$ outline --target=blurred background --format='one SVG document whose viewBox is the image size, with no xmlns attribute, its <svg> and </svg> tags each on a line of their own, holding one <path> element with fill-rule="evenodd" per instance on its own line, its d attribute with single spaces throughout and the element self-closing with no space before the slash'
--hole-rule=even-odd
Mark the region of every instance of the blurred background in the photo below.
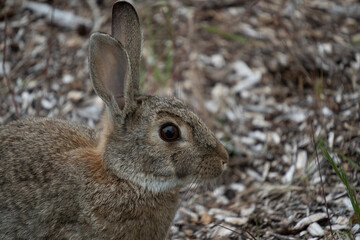
<svg viewBox="0 0 360 240">
<path fill-rule="evenodd" d="M 228 168 L 220 179 L 209 186 L 193 186 L 182 194 L 183 201 L 177 213 L 169 233 L 170 239 L 360 239 L 359 224 L 351 202 L 359 196 L 360 162 L 360 3 L 355 0 L 256 0 L 252 1 L 238 0 L 178 0 L 162 1 L 149 0 L 145 1 L 132 1 L 140 16 L 144 37 L 143 56 L 141 66 L 141 85 L 144 93 L 178 97 L 187 103 L 210 127 L 226 147 L 231 157 Z M 83 123 L 98 128 L 104 103 L 94 94 L 89 80 L 88 61 L 88 39 L 92 32 L 110 32 L 112 0 L 58 0 L 38 1 L 2 0 L 0 7 L 0 126 L 21 117 L 34 116 L 61 118 Z M 320 142 L 336 166 L 343 170 L 350 186 L 352 194 L 321 151 L 314 151 Z"/>
</svg>

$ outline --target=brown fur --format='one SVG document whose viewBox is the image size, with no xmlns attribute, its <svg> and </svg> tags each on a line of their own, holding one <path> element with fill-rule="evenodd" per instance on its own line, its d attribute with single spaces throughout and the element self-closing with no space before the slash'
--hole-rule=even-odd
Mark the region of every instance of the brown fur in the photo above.
<svg viewBox="0 0 360 240">
<path fill-rule="evenodd" d="M 104 101 L 106 105 L 103 130 L 98 133 L 91 128 L 53 119 L 27 119 L 11 123 L 0 128 L 0 239 L 147 239 L 156 240 L 165 238 L 178 204 L 178 190 L 195 180 L 206 180 L 218 177 L 223 172 L 223 164 L 228 161 L 228 154 L 222 145 L 200 119 L 179 100 L 172 98 L 163 98 L 138 94 L 138 69 L 141 40 L 139 21 L 134 9 L 129 3 L 117 2 L 113 12 L 113 24 L 120 24 L 113 29 L 116 39 L 110 35 L 95 33 L 90 40 L 89 58 L 91 78 L 95 91 Z M 172 123 L 180 129 L 180 138 L 173 142 L 164 141 L 159 135 L 159 129 L 166 123 Z M 131 32 L 130 37 L 117 36 Z"/>
</svg>

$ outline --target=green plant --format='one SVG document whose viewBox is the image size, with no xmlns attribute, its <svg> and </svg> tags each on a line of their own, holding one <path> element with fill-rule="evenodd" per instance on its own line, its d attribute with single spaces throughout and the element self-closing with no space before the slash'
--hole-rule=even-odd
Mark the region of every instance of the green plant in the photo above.
<svg viewBox="0 0 360 240">
<path fill-rule="evenodd" d="M 140 78 L 140 83 L 145 86 L 148 82 L 145 78 L 151 75 L 155 81 L 161 86 L 165 86 L 171 78 L 174 64 L 174 51 L 173 37 L 172 14 L 172 10 L 167 1 L 159 1 L 150 5 L 145 8 L 144 27 L 146 41 L 144 42 L 146 51 L 145 56 L 146 57 L 145 64 L 146 65 L 142 72 L 146 72 L 146 74 L 142 74 Z M 164 21 L 164 22 L 154 24 L 154 19 L 153 17 L 155 13 L 160 14 Z"/>
<path fill-rule="evenodd" d="M 358 169 L 360 170 L 360 165 L 355 162 L 340 152 L 338 151 L 335 152 L 342 157 L 342 158 L 346 160 L 352 165 Z"/>
<path fill-rule="evenodd" d="M 241 36 L 243 35 L 234 34 L 227 32 L 217 27 L 208 25 L 203 25 L 202 28 L 203 29 L 208 32 L 216 34 L 227 39 L 235 41 L 241 43 L 245 43 L 246 41 L 245 37 Z"/>
<path fill-rule="evenodd" d="M 164 85 L 166 84 L 167 80 L 171 77 L 173 62 L 173 51 L 172 46 L 171 44 L 167 44 L 165 52 L 166 52 L 166 55 L 163 63 L 164 63 L 162 67 L 159 66 L 155 66 L 154 71 L 154 76 L 157 81 Z"/>
<path fill-rule="evenodd" d="M 356 45 L 354 46 L 359 45 L 360 45 L 360 39 L 358 38 L 353 38 L 350 42 L 351 45 Z"/>
<path fill-rule="evenodd" d="M 355 191 L 349 182 L 346 172 L 343 168 L 341 164 L 337 165 L 334 160 L 329 153 L 328 149 L 325 143 L 321 138 L 318 142 L 317 148 L 321 151 L 324 156 L 328 161 L 338 176 L 345 186 L 350 200 L 354 210 L 356 216 L 359 223 L 360 225 L 360 207 L 357 200 Z M 349 158 L 345 157 L 348 161 L 352 162 L 359 167 L 356 163 L 349 159 Z M 340 156 L 342 155 L 343 159 L 344 158 L 342 153 Z"/>
<path fill-rule="evenodd" d="M 348 231 L 341 231 L 337 232 L 337 237 L 338 235 L 339 239 L 350 240 L 354 240 L 354 238 L 352 234 Z"/>
</svg>

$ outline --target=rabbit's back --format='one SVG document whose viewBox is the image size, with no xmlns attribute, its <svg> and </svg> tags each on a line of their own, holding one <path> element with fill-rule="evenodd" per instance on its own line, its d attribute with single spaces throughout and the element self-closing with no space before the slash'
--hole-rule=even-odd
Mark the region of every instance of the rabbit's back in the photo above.
<svg viewBox="0 0 360 240">
<path fill-rule="evenodd" d="M 95 130 L 82 125 L 78 125 L 65 121 L 56 119 L 44 118 L 28 118 L 21 120 L 12 122 L 4 126 L 0 127 L 0 147 L 1 145 L 0 153 L 5 154 L 7 149 L 11 148 L 12 152 L 19 150 L 21 152 L 25 154 L 29 152 L 32 153 L 35 151 L 42 151 L 49 154 L 55 154 L 72 150 L 81 147 L 95 146 L 96 136 Z M 31 148 L 27 149 L 29 143 Z"/>
<path fill-rule="evenodd" d="M 10 182 L 33 180 L 46 181 L 46 172 L 53 173 L 51 167 L 61 163 L 61 159 L 63 159 L 67 153 L 76 149 L 96 147 L 96 134 L 94 130 L 85 126 L 72 124 L 66 121 L 44 118 L 35 119 L 30 118 L 23 120 L 13 122 L 0 128 L 0 153 L 1 167 L 0 171 L 4 171 L 0 183 L 5 179 Z"/>
<path fill-rule="evenodd" d="M 72 170 L 67 159 L 72 156 L 71 152 L 80 149 L 94 146 L 96 139 L 94 130 L 89 128 L 75 125 L 60 120 L 44 119 L 28 119 L 14 122 L 0 128 L 0 239 L 11 239 L 24 237 L 29 238 L 50 237 L 49 232 L 73 231 L 77 233 L 77 229 L 70 229 L 76 225 L 68 224 L 79 219 L 78 190 L 81 186 L 73 175 Z M 44 228 L 43 223 L 47 223 L 48 228 Z"/>
</svg>

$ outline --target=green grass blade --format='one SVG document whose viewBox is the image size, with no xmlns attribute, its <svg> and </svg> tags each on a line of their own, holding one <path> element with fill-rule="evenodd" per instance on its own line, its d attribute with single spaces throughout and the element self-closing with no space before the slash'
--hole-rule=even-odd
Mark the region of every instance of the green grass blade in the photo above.
<svg viewBox="0 0 360 240">
<path fill-rule="evenodd" d="M 241 43 L 245 43 L 246 41 L 245 37 L 244 37 L 241 35 L 234 34 L 224 31 L 219 28 L 214 26 L 204 25 L 203 24 L 202 29 L 203 29 L 208 32 L 216 34 L 225 38 L 231 40 Z"/>
<path fill-rule="evenodd" d="M 352 165 L 358 169 L 360 170 L 360 165 L 352 160 L 350 158 L 339 152 L 336 153 L 342 157 L 342 158 L 346 160 Z"/>
<path fill-rule="evenodd" d="M 159 7 L 168 6 L 169 2 L 167 1 L 159 1 L 154 3 L 150 6 L 153 7 Z"/>
<path fill-rule="evenodd" d="M 338 166 L 330 155 L 327 149 L 323 140 L 319 140 L 318 147 L 321 151 L 324 156 L 328 161 L 334 170 L 345 186 L 350 200 L 354 210 L 356 216 L 359 223 L 360 223 L 360 207 L 356 198 L 356 194 L 349 182 L 347 177 L 346 172 L 342 167 L 341 165 Z"/>
</svg>

